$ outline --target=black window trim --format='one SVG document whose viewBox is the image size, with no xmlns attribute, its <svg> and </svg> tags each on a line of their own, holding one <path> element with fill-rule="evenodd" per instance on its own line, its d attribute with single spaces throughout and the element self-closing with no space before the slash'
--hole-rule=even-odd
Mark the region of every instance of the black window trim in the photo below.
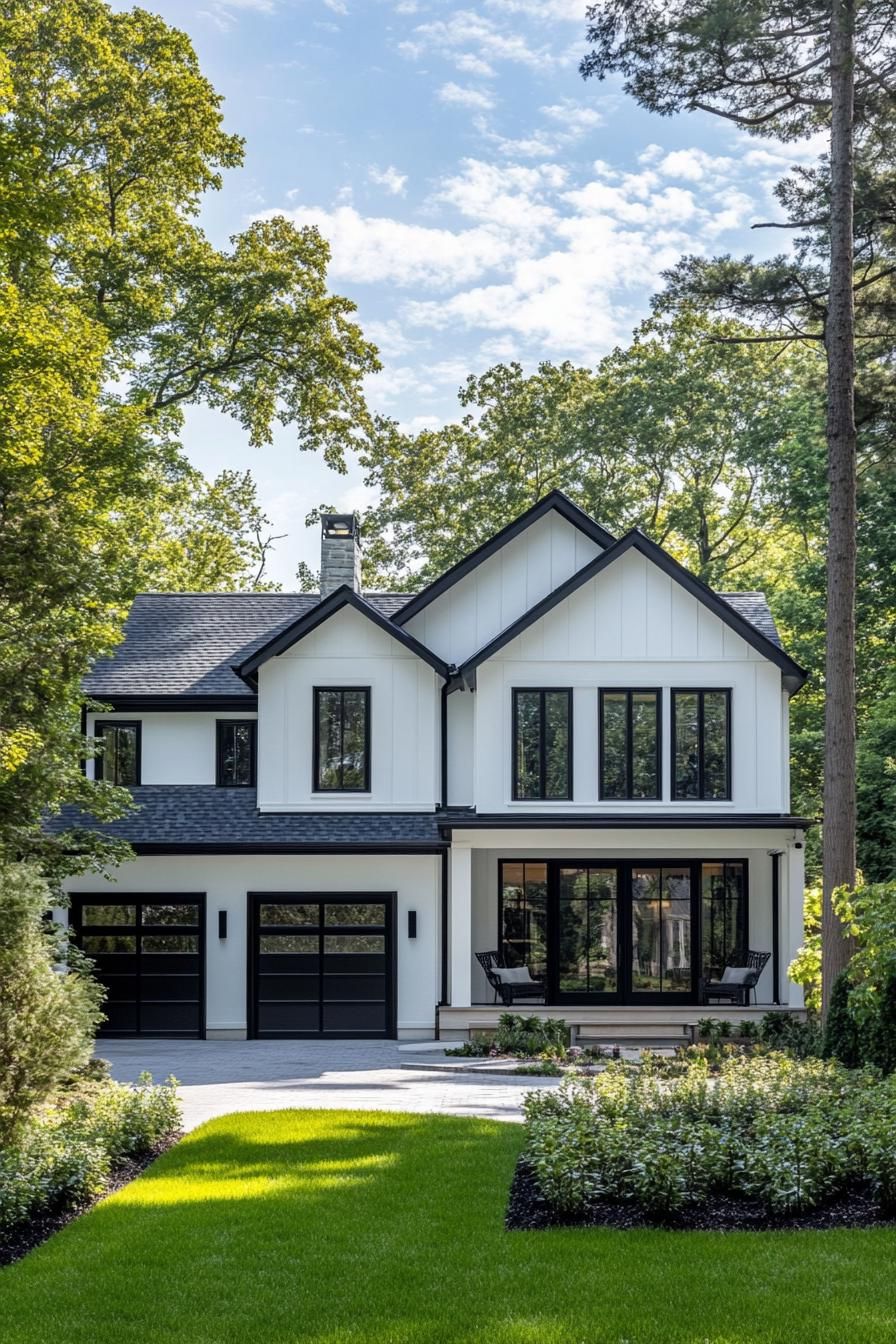
<svg viewBox="0 0 896 1344">
<path fill-rule="evenodd" d="M 600 801 L 619 802 L 631 801 L 640 802 L 663 801 L 663 692 L 661 687 L 651 686 L 608 686 L 599 688 L 598 695 L 599 774 L 598 783 L 598 797 Z M 635 798 L 632 791 L 633 779 L 632 694 L 653 694 L 656 699 L 655 780 L 656 788 L 654 795 Z M 626 695 L 626 792 L 621 796 L 608 794 L 605 790 L 605 769 L 604 699 L 606 695 Z"/>
<path fill-rule="evenodd" d="M 359 685 L 314 685 L 313 690 L 313 737 L 312 760 L 312 791 L 317 794 L 371 793 L 371 687 Z M 320 777 L 320 727 L 319 714 L 320 694 L 337 692 L 344 696 L 345 692 L 362 693 L 365 697 L 364 778 L 363 785 L 332 787 L 322 784 Z M 344 712 L 342 718 L 344 732 Z"/>
<path fill-rule="evenodd" d="M 695 687 L 670 687 L 670 775 L 671 801 L 689 803 L 702 802 L 723 803 L 732 801 L 731 728 L 732 687 L 704 686 Z M 725 745 L 726 787 L 723 797 L 706 798 L 705 794 L 704 761 L 704 694 L 724 694 L 726 701 L 726 732 Z M 698 695 L 698 794 L 696 798 L 685 798 L 678 795 L 676 780 L 677 735 L 676 714 L 676 697 L 683 694 Z"/>
<path fill-rule="evenodd" d="M 250 788 L 256 786 L 257 756 L 257 719 L 231 717 L 216 719 L 216 787 L 241 788 Z M 225 783 L 223 776 L 223 759 L 224 755 L 223 742 L 224 730 L 237 726 L 247 726 L 251 729 L 250 754 L 250 777 L 248 782 L 244 784 Z"/>
<path fill-rule="evenodd" d="M 136 777 L 132 784 L 121 787 L 138 787 L 142 781 L 142 720 L 107 719 L 95 719 L 92 736 L 97 737 L 105 737 L 106 728 L 132 728 L 136 730 L 135 760 Z M 94 757 L 94 781 L 101 781 L 105 778 L 103 768 L 104 757 L 102 752 Z"/>
<path fill-rule="evenodd" d="M 574 751 L 573 724 L 573 687 L 518 686 L 512 688 L 511 776 L 512 800 L 522 802 L 573 802 L 573 773 Z M 540 709 L 541 727 L 539 747 L 539 795 L 535 797 L 520 797 L 519 782 L 517 766 L 518 718 L 517 708 L 519 694 L 540 694 Z M 546 775 L 545 694 L 565 694 L 568 703 L 567 720 L 567 782 L 565 795 L 548 798 L 545 793 Z"/>
</svg>

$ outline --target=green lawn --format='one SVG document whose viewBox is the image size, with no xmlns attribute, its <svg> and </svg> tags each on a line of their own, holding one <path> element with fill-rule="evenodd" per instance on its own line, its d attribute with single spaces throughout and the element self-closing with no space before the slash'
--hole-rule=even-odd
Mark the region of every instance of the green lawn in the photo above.
<svg viewBox="0 0 896 1344">
<path fill-rule="evenodd" d="M 506 1192 L 522 1136 L 520 1127 L 475 1120 L 359 1112 L 286 1111 L 225 1117 L 191 1134 L 137 1181 L 67 1228 L 19 1264 L 0 1272 L 0 1342 L 6 1344 L 283 1344 L 293 1340 L 366 1344 L 480 1341 L 484 1344 L 652 1344 L 891 1343 L 896 1336 L 896 1231 L 730 1234 L 566 1230 L 507 1234 L 502 1227 Z"/>
</svg>

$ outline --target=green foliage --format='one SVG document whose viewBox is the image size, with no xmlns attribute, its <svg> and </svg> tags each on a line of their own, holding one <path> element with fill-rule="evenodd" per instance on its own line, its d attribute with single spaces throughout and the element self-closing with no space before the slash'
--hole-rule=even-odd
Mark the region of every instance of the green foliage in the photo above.
<svg viewBox="0 0 896 1344">
<path fill-rule="evenodd" d="M 544 1018 L 537 1016 L 523 1016 L 511 1013 L 501 1013 L 494 1043 L 500 1053 L 526 1057 L 536 1056 L 546 1052 L 552 1055 L 564 1055 L 569 1042 L 569 1029 L 565 1021 L 560 1019 Z"/>
<path fill-rule="evenodd" d="M 821 1030 L 816 1018 L 801 1019 L 790 1013 L 770 1012 L 764 1015 L 758 1026 L 758 1042 L 775 1050 L 783 1050 L 796 1059 L 808 1059 L 822 1056 L 823 1046 Z"/>
<path fill-rule="evenodd" d="M 822 887 L 819 880 L 804 890 L 804 914 L 803 919 L 804 941 L 788 968 L 788 977 L 803 988 L 805 1005 L 810 1012 L 817 1013 L 821 1008 L 821 915 Z"/>
<path fill-rule="evenodd" d="M 861 1053 L 858 1026 L 849 1009 L 849 1000 L 852 987 L 848 970 L 840 973 L 833 984 L 829 1006 L 824 1028 L 823 1053 L 826 1058 L 833 1058 L 850 1068 L 858 1067 L 861 1061 Z"/>
<path fill-rule="evenodd" d="M 558 487 L 618 535 L 636 524 L 710 583 L 752 582 L 760 552 L 767 557 L 772 532 L 777 547 L 795 546 L 798 535 L 794 517 L 779 505 L 785 478 L 819 460 L 822 429 L 818 361 L 802 351 L 780 357 L 762 347 L 733 342 L 745 329 L 685 310 L 671 322 L 652 317 L 636 331 L 631 346 L 613 351 L 594 370 L 545 363 L 529 376 L 516 364 L 498 365 L 477 378 L 471 376 L 459 393 L 462 407 L 471 408 L 459 423 L 409 436 L 383 420 L 359 456 L 369 482 L 379 490 L 382 502 L 363 519 L 368 580 L 401 587 L 431 579 L 551 490 Z"/>
<path fill-rule="evenodd" d="M 657 1218 L 668 1218 L 715 1195 L 756 1200 L 773 1215 L 797 1213 L 824 1205 L 855 1182 L 870 1183 L 884 1203 L 892 1198 L 894 1162 L 883 1137 L 896 1100 L 896 1084 L 871 1072 L 849 1072 L 833 1061 L 795 1060 L 781 1054 L 729 1055 L 713 1080 L 705 1057 L 696 1053 L 686 1063 L 650 1058 L 640 1069 L 613 1063 L 593 1079 L 574 1079 L 555 1091 L 532 1093 L 526 1100 L 526 1151 L 546 1200 L 563 1212 L 574 1213 L 598 1198 L 635 1203 Z"/>
<path fill-rule="evenodd" d="M 256 222 L 219 252 L 195 222 L 205 193 L 220 186 L 223 172 L 242 162 L 242 141 L 222 129 L 221 98 L 203 75 L 188 37 L 145 10 L 117 12 L 102 0 L 11 0 L 0 13 L 0 253 L 0 704 L 0 853 L 34 857 L 57 876 L 120 858 L 125 851 L 84 832 L 50 840 L 39 832 L 43 812 L 64 802 L 84 804 L 99 820 L 120 814 L 127 802 L 112 789 L 91 788 L 80 771 L 79 685 L 90 662 L 113 651 L 130 599 L 142 588 L 256 586 L 272 540 L 248 476 L 230 471 L 207 483 L 188 464 L 178 444 L 184 406 L 201 403 L 236 418 L 254 444 L 268 442 L 276 421 L 293 428 L 300 448 L 319 448 L 336 467 L 368 423 L 361 380 L 378 362 L 352 318 L 353 304 L 326 291 L 327 245 L 315 229 L 297 229 L 282 217 Z"/>
<path fill-rule="evenodd" d="M 95 1084 L 75 1101 L 62 1100 L 33 1119 L 13 1144 L 0 1151 L 0 1228 L 11 1226 L 42 1213 L 76 1206 L 102 1193 L 116 1167 L 126 1160 L 150 1151 L 163 1139 L 180 1128 L 180 1111 L 174 1078 L 156 1086 L 145 1072 L 134 1086 L 105 1080 Z"/>
<path fill-rule="evenodd" d="M 51 902 L 47 885 L 31 866 L 6 864 L 0 866 L 0 1146 L 10 1142 L 22 1131 L 32 1113 L 91 1055 L 96 1027 L 102 1019 L 100 1008 L 102 992 L 60 926 L 47 922 Z"/>
</svg>

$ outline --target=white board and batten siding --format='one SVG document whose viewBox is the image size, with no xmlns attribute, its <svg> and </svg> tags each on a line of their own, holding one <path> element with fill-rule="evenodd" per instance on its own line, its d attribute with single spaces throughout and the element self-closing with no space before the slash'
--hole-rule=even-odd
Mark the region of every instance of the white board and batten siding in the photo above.
<svg viewBox="0 0 896 1344">
<path fill-rule="evenodd" d="M 94 733 L 96 722 L 141 722 L 141 783 L 145 785 L 216 785 L 216 721 L 221 720 L 254 720 L 258 717 L 254 711 L 243 712 L 226 711 L 130 712 L 114 712 L 88 715 L 87 734 Z M 94 760 L 87 763 L 88 777 L 94 777 Z"/>
<path fill-rule="evenodd" d="M 732 799 L 723 803 L 674 803 L 674 812 L 782 812 L 788 805 L 785 783 L 787 700 L 782 694 L 781 671 L 644 556 L 632 551 L 590 580 L 478 668 L 475 701 L 474 791 L 477 808 L 482 812 L 538 810 L 621 812 L 668 811 L 671 797 L 670 688 L 731 688 Z M 663 687 L 663 798 L 656 802 L 600 802 L 598 796 L 598 688 Z M 574 796 L 572 802 L 531 804 L 511 801 L 512 688 L 528 686 L 573 687 Z"/>
<path fill-rule="evenodd" d="M 439 800 L 440 778 L 439 736 L 441 679 L 429 665 L 354 609 L 344 608 L 284 653 L 267 661 L 259 670 L 258 806 L 260 811 L 431 811 Z M 371 787 L 370 793 L 315 793 L 313 786 L 313 691 L 315 687 L 370 687 L 370 753 Z"/>
<path fill-rule="evenodd" d="M 531 524 L 524 532 L 511 540 L 408 621 L 406 629 L 448 663 L 461 664 L 599 554 L 603 548 L 553 510 Z"/>
</svg>

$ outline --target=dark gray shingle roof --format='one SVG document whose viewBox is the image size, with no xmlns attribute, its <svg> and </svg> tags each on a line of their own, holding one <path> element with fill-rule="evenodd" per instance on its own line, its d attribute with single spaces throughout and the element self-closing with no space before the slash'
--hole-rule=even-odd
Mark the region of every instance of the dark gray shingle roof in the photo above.
<svg viewBox="0 0 896 1344">
<path fill-rule="evenodd" d="M 184 846 L 194 850 L 248 846 L 260 849 L 315 847 L 341 849 L 351 845 L 368 851 L 397 845 L 423 849 L 445 845 L 439 836 L 437 813 L 304 813 L 258 814 L 255 789 L 230 789 L 211 786 L 168 785 L 135 787 L 131 792 L 138 807 L 125 817 L 110 823 L 98 823 L 69 805 L 45 824 L 52 834 L 71 829 L 89 829 L 114 838 L 125 840 L 136 846 Z"/>
<path fill-rule="evenodd" d="M 125 624 L 124 639 L 111 658 L 98 661 L 84 682 L 85 693 L 97 697 L 123 695 L 252 695 L 250 688 L 230 670 L 318 604 L 318 594 L 256 593 L 224 593 L 220 594 L 140 594 L 135 600 Z M 388 618 L 408 601 L 408 594 L 365 594 L 366 599 Z"/>
<path fill-rule="evenodd" d="M 738 592 L 736 593 L 718 593 L 717 595 L 725 601 L 742 617 L 752 625 L 766 638 L 779 649 L 783 647 L 773 617 L 763 592 Z"/>
<path fill-rule="evenodd" d="M 97 698 L 123 696 L 252 696 L 252 691 L 232 670 L 318 603 L 318 594 L 258 593 L 214 594 L 142 594 L 136 598 L 127 619 L 124 638 L 112 658 L 99 661 L 85 680 L 84 692 Z M 718 594 L 778 648 L 782 645 L 763 593 L 753 592 Z M 410 594 L 365 593 L 365 599 L 389 619 L 408 602 Z"/>
</svg>

